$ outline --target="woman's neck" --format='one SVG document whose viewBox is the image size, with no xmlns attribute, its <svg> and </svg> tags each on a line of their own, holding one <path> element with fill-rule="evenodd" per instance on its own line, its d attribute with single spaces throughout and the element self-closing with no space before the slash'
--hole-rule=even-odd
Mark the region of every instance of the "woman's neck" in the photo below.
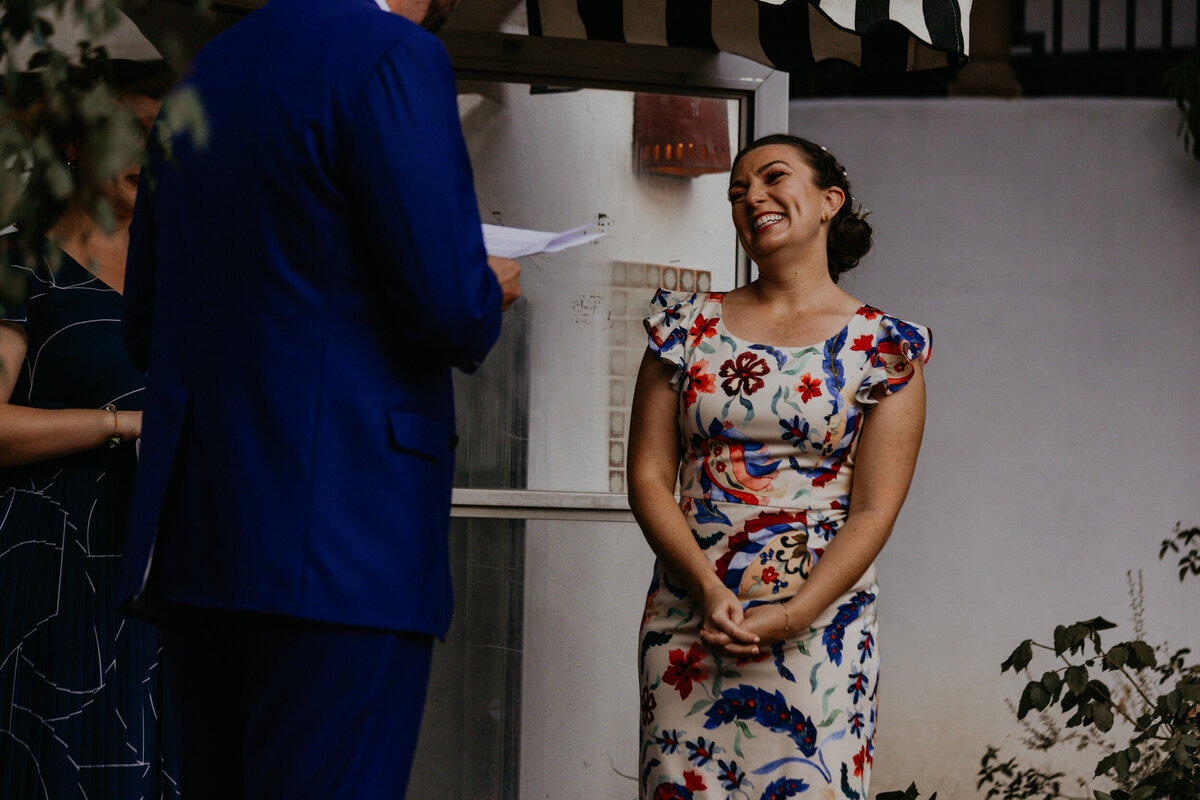
<svg viewBox="0 0 1200 800">
<path fill-rule="evenodd" d="M 81 208 L 71 207 L 62 215 L 48 234 L 49 238 L 68 255 L 80 264 L 91 271 L 103 282 L 120 292 L 123 288 L 131 218 L 127 217 L 117 218 L 113 231 L 106 231 L 88 214 Z"/>
<path fill-rule="evenodd" d="M 827 257 L 822 246 L 820 254 L 797 258 L 782 252 L 757 262 L 759 276 L 750 286 L 757 301 L 765 304 L 783 306 L 796 311 L 802 311 L 807 308 L 819 308 L 827 306 L 832 299 L 845 297 L 846 293 L 837 286 L 829 276 Z"/>
</svg>

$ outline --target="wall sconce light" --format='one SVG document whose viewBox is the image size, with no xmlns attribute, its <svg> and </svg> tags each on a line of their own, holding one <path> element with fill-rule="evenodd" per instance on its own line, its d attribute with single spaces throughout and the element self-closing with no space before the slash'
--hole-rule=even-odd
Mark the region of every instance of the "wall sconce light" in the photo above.
<svg viewBox="0 0 1200 800">
<path fill-rule="evenodd" d="M 638 93 L 635 97 L 635 115 L 634 136 L 638 167 L 642 170 L 687 177 L 729 171 L 731 164 L 728 123 L 727 101 L 723 99 Z"/>
</svg>

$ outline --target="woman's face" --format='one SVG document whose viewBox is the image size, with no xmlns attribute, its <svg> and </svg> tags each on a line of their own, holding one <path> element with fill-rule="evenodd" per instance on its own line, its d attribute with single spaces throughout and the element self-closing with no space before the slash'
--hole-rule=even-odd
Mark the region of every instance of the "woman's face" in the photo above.
<svg viewBox="0 0 1200 800">
<path fill-rule="evenodd" d="M 823 253 L 827 228 L 824 219 L 832 218 L 845 198 L 840 188 L 820 189 L 813 181 L 813 174 L 797 148 L 780 144 L 760 147 L 747 153 L 738 163 L 731 177 L 729 192 L 733 222 L 743 248 L 753 260 L 776 253 L 782 248 L 808 248 L 819 244 Z"/>
<path fill-rule="evenodd" d="M 140 163 L 133 161 L 115 177 L 102 186 L 102 193 L 111 202 L 115 214 L 119 217 L 132 215 L 137 192 L 140 169 Z M 132 113 L 142 133 L 144 142 L 163 101 L 140 95 L 125 95 L 118 101 Z"/>
</svg>

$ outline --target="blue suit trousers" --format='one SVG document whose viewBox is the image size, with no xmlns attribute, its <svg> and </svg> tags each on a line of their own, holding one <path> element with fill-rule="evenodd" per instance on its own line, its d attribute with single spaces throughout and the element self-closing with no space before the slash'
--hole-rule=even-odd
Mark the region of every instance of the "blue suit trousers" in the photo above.
<svg viewBox="0 0 1200 800">
<path fill-rule="evenodd" d="M 287 617 L 176 605 L 169 607 L 160 628 L 166 684 L 179 719 L 181 793 L 190 800 L 284 800 L 404 799 L 415 750 L 427 689 L 433 638 L 427 635 L 316 623 Z"/>
</svg>

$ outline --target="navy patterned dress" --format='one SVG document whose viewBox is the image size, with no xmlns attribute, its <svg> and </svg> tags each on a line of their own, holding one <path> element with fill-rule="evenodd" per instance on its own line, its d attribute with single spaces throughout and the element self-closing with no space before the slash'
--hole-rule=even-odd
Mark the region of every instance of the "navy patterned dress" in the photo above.
<svg viewBox="0 0 1200 800">
<path fill-rule="evenodd" d="M 153 626 L 116 613 L 114 591 L 136 459 L 134 447 L 123 444 L 0 471 L 0 797 L 4 800 L 133 800 L 177 797 L 173 746 L 166 740 L 156 632 Z M 29 299 L 24 309 L 11 309 L 4 319 L 23 325 L 28 334 L 28 349 L 10 403 L 41 408 L 101 408 L 110 403 L 123 410 L 138 410 L 145 378 L 127 360 L 120 338 L 121 295 L 65 255 L 55 276 L 46 267 L 31 276 Z"/>
</svg>

